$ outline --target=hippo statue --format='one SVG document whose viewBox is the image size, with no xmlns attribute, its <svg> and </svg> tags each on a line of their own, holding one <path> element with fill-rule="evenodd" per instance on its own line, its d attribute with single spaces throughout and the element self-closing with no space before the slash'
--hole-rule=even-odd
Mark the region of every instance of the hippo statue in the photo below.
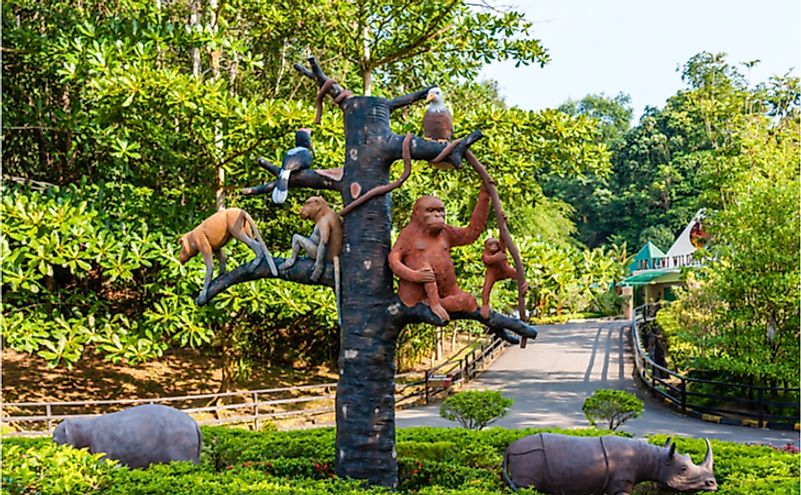
<svg viewBox="0 0 801 495">
<path fill-rule="evenodd" d="M 677 454 L 675 445 L 669 437 L 664 447 L 655 446 L 644 441 L 613 436 L 591 437 L 579 437 L 555 434 L 541 433 L 522 438 L 510 444 L 505 453 L 503 464 L 503 477 L 512 489 L 520 487 L 530 487 L 547 494 L 570 495 L 629 495 L 635 484 L 644 481 L 655 481 L 677 491 L 717 491 L 717 483 L 713 474 L 713 458 L 711 446 L 706 439 L 707 451 L 704 461 L 696 466 L 688 455 Z"/>
<path fill-rule="evenodd" d="M 196 422 L 185 413 L 169 406 L 149 404 L 137 406 L 120 411 L 95 417 L 83 418 L 68 418 L 61 422 L 53 431 L 53 440 L 60 445 L 68 444 L 77 448 L 88 448 L 90 453 L 104 453 L 107 458 L 117 460 L 123 465 L 133 468 L 143 468 L 155 463 L 168 463 L 172 461 L 191 461 L 198 464 L 202 439 L 200 430 Z"/>
</svg>

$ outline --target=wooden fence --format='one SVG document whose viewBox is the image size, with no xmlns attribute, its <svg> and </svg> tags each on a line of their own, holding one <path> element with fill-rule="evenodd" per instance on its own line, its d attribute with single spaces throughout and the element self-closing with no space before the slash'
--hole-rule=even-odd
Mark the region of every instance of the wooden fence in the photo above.
<svg viewBox="0 0 801 495">
<path fill-rule="evenodd" d="M 652 394 L 681 413 L 707 421 L 744 426 L 799 430 L 799 419 L 801 390 L 797 388 L 784 388 L 759 386 L 710 380 L 684 376 L 654 362 L 643 345 L 640 333 L 644 325 L 655 320 L 659 306 L 654 303 L 635 308 L 631 331 L 636 374 Z M 712 389 L 720 393 L 709 393 L 702 391 Z"/>
<path fill-rule="evenodd" d="M 194 416 L 200 425 L 245 424 L 256 430 L 260 429 L 266 421 L 300 420 L 315 423 L 319 420 L 326 421 L 334 411 L 336 383 L 324 383 L 311 385 L 207 394 L 141 399 L 3 403 L 2 425 L 12 425 L 15 431 L 9 432 L 5 436 L 35 436 L 52 433 L 55 423 L 66 418 L 89 417 L 141 404 L 160 404 L 169 405 Z M 448 361 L 431 370 L 396 375 L 396 406 L 401 407 L 413 405 L 423 401 L 427 404 L 433 396 L 447 390 L 457 383 L 471 379 L 502 351 L 504 342 L 495 337 L 491 342 L 474 350 L 461 359 Z"/>
</svg>

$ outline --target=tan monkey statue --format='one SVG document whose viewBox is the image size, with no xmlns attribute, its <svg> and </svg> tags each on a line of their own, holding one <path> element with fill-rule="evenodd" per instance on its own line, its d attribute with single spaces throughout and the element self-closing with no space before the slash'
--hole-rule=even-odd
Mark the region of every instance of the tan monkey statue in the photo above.
<svg viewBox="0 0 801 495">
<path fill-rule="evenodd" d="M 308 256 L 315 259 L 314 267 L 311 277 L 312 281 L 318 281 L 322 273 L 325 260 L 330 260 L 334 262 L 337 277 L 338 271 L 339 255 L 342 247 L 343 229 L 341 220 L 322 197 L 314 196 L 307 199 L 300 212 L 301 219 L 310 219 L 315 221 L 315 226 L 310 237 L 306 237 L 299 234 L 293 235 L 291 256 L 278 268 L 284 270 L 294 265 L 302 248 Z"/>
<path fill-rule="evenodd" d="M 306 200 L 300 212 L 301 218 L 306 220 L 310 219 L 315 221 L 315 226 L 310 237 L 306 237 L 295 233 L 292 238 L 292 249 L 291 256 L 279 266 L 280 271 L 287 269 L 295 264 L 301 249 L 305 251 L 307 255 L 315 260 L 311 278 L 315 282 L 321 277 L 325 260 L 330 260 L 334 263 L 335 291 L 338 308 L 340 299 L 340 274 L 339 255 L 341 251 L 343 240 L 343 227 L 340 218 L 335 211 L 331 209 L 323 197 L 313 196 Z"/>
<path fill-rule="evenodd" d="M 247 244 L 257 256 L 250 265 L 255 268 L 266 256 L 271 273 L 276 277 L 278 273 L 274 260 L 262 239 L 255 223 L 250 215 L 242 209 L 234 208 L 227 208 L 216 212 L 191 231 L 183 235 L 179 240 L 181 248 L 179 259 L 180 263 L 184 264 L 198 253 L 202 255 L 206 268 L 206 274 L 203 289 L 199 298 L 203 299 L 212 279 L 213 269 L 213 259 L 212 254 L 216 255 L 220 263 L 220 276 L 226 272 L 226 258 L 222 247 L 233 237 Z"/>
</svg>

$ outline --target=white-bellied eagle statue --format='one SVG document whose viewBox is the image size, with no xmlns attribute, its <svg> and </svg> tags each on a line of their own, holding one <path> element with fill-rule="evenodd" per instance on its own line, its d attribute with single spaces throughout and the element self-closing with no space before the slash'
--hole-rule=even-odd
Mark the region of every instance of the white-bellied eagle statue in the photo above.
<svg viewBox="0 0 801 495">
<path fill-rule="evenodd" d="M 434 87 L 429 90 L 426 101 L 430 103 L 426 110 L 423 121 L 424 138 L 439 141 L 451 141 L 453 133 L 453 119 L 451 113 L 446 106 L 444 102 L 444 96 L 439 87 Z"/>
</svg>

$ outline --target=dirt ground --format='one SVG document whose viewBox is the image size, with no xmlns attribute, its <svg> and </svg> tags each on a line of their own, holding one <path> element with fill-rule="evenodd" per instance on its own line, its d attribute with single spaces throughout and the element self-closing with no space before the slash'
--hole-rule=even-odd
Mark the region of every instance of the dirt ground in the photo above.
<svg viewBox="0 0 801 495">
<path fill-rule="evenodd" d="M 123 363 L 116 364 L 90 354 L 85 354 L 73 369 L 48 367 L 44 359 L 6 349 L 2 353 L 2 412 L 4 418 L 18 416 L 94 414 L 110 412 L 120 408 L 119 404 L 83 404 L 84 401 L 151 399 L 218 393 L 221 378 L 220 357 L 213 354 L 191 349 L 181 349 L 167 353 L 159 359 L 133 366 Z M 304 391 L 281 391 L 259 396 L 259 400 L 288 399 L 292 401 L 273 406 L 261 405 L 258 410 L 263 414 L 279 413 L 281 418 L 268 421 L 278 428 L 290 428 L 333 423 L 333 400 L 325 394 L 333 394 L 333 386 Z M 240 391 L 333 383 L 338 379 L 336 371 L 325 367 L 302 370 L 288 368 L 254 367 L 248 378 L 239 381 L 233 391 Z M 192 412 L 197 421 L 212 421 L 251 413 L 250 409 L 220 407 L 221 402 L 209 398 L 196 397 L 172 401 L 168 404 L 180 409 L 213 408 Z M 464 355 L 486 339 L 477 339 L 461 334 L 446 346 L 439 360 L 424 358 L 415 368 L 422 370 L 443 362 L 457 353 Z M 47 426 L 40 420 L 27 421 L 16 418 L 3 427 L 23 431 L 42 431 Z M 224 404 L 250 404 L 252 398 L 249 393 L 225 398 Z M 13 406 L 9 404 L 25 402 L 62 402 L 75 401 L 79 404 Z M 298 397 L 321 395 L 320 400 L 294 402 Z M 398 382 L 419 380 L 419 376 L 402 379 Z M 291 414 L 298 410 L 309 411 L 302 415 Z M 414 392 L 414 388 L 404 389 L 405 394 Z"/>
<path fill-rule="evenodd" d="M 130 399 L 175 396 L 218 392 L 221 376 L 219 357 L 188 349 L 166 354 L 160 359 L 133 366 L 120 363 L 115 364 L 96 357 L 84 356 L 71 371 L 63 367 L 50 369 L 44 359 L 4 349 L 2 353 L 2 402 Z M 237 390 L 258 389 L 320 383 L 336 382 L 338 376 L 330 369 L 322 368 L 300 371 L 283 368 L 254 368 L 249 378 L 238 383 Z"/>
<path fill-rule="evenodd" d="M 49 368 L 44 359 L 3 348 L 0 366 L 2 373 L 2 399 L 3 403 L 136 399 L 191 395 L 218 392 L 221 379 L 221 364 L 219 356 L 197 350 L 185 348 L 166 353 L 161 358 L 133 366 L 123 363 L 114 363 L 86 353 L 72 370 L 65 367 Z M 336 370 L 326 367 L 302 370 L 254 366 L 248 379 L 238 381 L 234 390 L 251 390 L 336 382 L 338 378 Z M 473 337 L 460 333 L 452 348 L 447 342 L 440 362 L 454 356 L 454 352 L 475 341 Z M 422 370 L 437 364 L 432 360 L 424 359 L 413 368 Z"/>
</svg>

